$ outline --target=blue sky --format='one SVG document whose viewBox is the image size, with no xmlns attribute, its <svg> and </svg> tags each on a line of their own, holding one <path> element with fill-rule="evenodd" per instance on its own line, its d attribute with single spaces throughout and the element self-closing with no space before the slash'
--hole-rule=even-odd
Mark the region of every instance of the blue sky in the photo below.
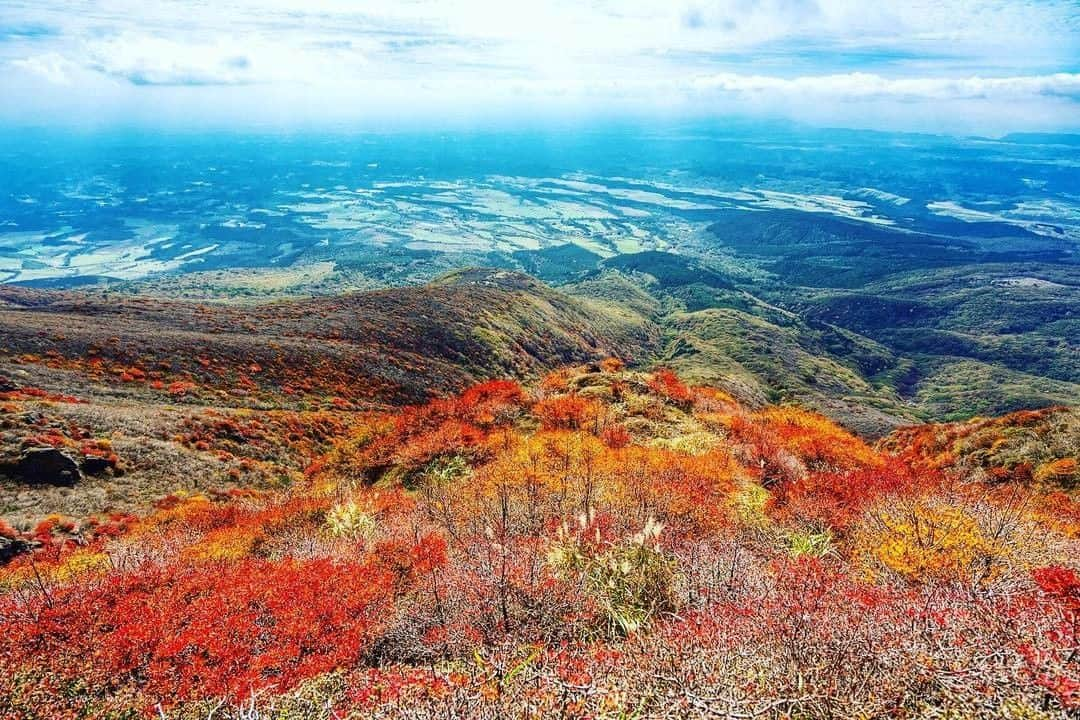
<svg viewBox="0 0 1080 720">
<path fill-rule="evenodd" d="M 170 2 L 130 0 L 0 0 L 0 121 L 17 124 L 136 125 L 347 125 L 430 124 L 520 119 L 652 116 L 699 118 L 743 115 L 839 126 L 995 134 L 1023 130 L 1080 130 L 1080 3 L 1075 0 L 920 0 L 898 3 L 857 0 L 717 0 L 712 2 L 563 0 L 520 2 L 477 0 L 175 0 Z"/>
</svg>

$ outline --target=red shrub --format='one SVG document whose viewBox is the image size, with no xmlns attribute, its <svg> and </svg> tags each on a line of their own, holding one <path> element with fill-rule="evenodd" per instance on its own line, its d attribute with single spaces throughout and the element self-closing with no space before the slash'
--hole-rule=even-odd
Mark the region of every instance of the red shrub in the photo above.
<svg viewBox="0 0 1080 720">
<path fill-rule="evenodd" d="M 1050 566 L 1033 570 L 1032 576 L 1047 600 L 1046 616 L 1054 618 L 1054 625 L 1044 636 L 1047 646 L 1039 647 L 1024 645 L 1019 648 L 1034 681 L 1051 693 L 1066 710 L 1080 710 L 1080 678 L 1077 674 L 1077 650 L 1080 646 L 1080 576 L 1074 570 L 1060 566 Z"/>
<path fill-rule="evenodd" d="M 1075 570 L 1059 566 L 1050 566 L 1034 570 L 1032 574 L 1034 579 L 1042 591 L 1051 597 L 1063 603 L 1064 606 L 1074 611 L 1080 611 L 1080 577 Z"/>
<path fill-rule="evenodd" d="M 247 559 L 232 565 L 211 564 L 193 567 L 148 568 L 136 573 L 109 576 L 93 587 L 67 585 L 22 610 L 9 599 L 0 610 L 0 631 L 6 642 L 0 657 L 0 675 L 27 674 L 44 688 L 53 683 L 81 679 L 90 692 L 137 682 L 149 700 L 168 705 L 188 699 L 222 696 L 241 698 L 260 688 L 289 689 L 302 679 L 339 667 L 357 663 L 378 632 L 390 609 L 395 574 L 380 565 L 318 560 L 274 563 Z M 28 688 L 3 687 L 1 694 L 11 698 Z"/>
<path fill-rule="evenodd" d="M 624 426 L 620 425 L 613 425 L 604 429 L 601 435 L 601 440 L 609 447 L 615 449 L 623 448 L 630 444 L 631 440 L 631 436 Z"/>
<path fill-rule="evenodd" d="M 802 478 L 781 482 L 776 486 L 774 510 L 783 517 L 810 520 L 842 531 L 851 526 L 871 504 L 884 497 L 908 492 L 930 483 L 927 478 L 918 478 L 906 467 L 897 462 L 881 468 L 859 469 L 842 472 L 826 472 L 812 473 Z"/>
<path fill-rule="evenodd" d="M 467 408 L 479 406 L 485 404 L 498 404 L 513 405 L 525 403 L 525 396 L 523 390 L 517 382 L 510 380 L 492 380 L 473 386 L 460 395 L 460 403 Z"/>
<path fill-rule="evenodd" d="M 484 439 L 484 433 L 478 428 L 470 424 L 456 420 L 447 420 L 431 431 L 416 436 L 403 443 L 393 456 L 394 461 L 408 468 L 413 469 L 422 466 L 436 457 L 469 451 L 480 445 Z"/>
<path fill-rule="evenodd" d="M 660 369 L 653 373 L 648 385 L 652 391 L 679 405 L 691 405 L 694 399 L 693 392 L 669 369 Z"/>
</svg>

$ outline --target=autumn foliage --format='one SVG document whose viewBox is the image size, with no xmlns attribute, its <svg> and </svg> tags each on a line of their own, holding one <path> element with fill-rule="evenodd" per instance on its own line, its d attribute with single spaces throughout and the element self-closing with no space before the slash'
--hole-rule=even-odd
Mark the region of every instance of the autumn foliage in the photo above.
<svg viewBox="0 0 1080 720">
<path fill-rule="evenodd" d="M 180 439 L 186 448 L 297 468 L 287 489 L 170 494 L 146 514 L 73 519 L 56 516 L 23 528 L 0 522 L 0 718 L 349 718 L 538 717 L 1065 718 L 1080 708 L 1077 637 L 1080 626 L 1080 511 L 1069 480 L 1075 461 L 1063 440 L 1021 444 L 1012 428 L 1048 428 L 1062 436 L 1060 411 L 965 426 L 912 428 L 873 447 L 819 414 L 794 406 L 748 409 L 720 391 L 690 387 L 668 370 L 640 374 L 615 361 L 557 371 L 530 389 L 502 379 L 392 413 L 323 409 L 299 415 L 205 413 L 189 418 Z M 110 452 L 98 439 L 59 434 L 57 442 L 85 445 L 87 454 Z"/>
</svg>

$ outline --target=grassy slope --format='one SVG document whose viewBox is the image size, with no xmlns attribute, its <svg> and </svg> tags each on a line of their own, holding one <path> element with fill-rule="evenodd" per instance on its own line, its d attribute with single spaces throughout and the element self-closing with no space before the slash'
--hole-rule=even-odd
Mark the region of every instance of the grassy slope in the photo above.
<svg viewBox="0 0 1080 720">
<path fill-rule="evenodd" d="M 134 367 L 167 380 L 186 379 L 214 391 L 214 404 L 257 405 L 306 398 L 317 402 L 321 396 L 342 396 L 359 404 L 411 402 L 459 388 L 479 378 L 505 375 L 530 376 L 561 364 L 620 354 L 624 348 L 640 348 L 656 341 L 656 330 L 641 320 L 618 313 L 607 314 L 595 305 L 564 295 L 524 275 L 502 271 L 458 271 L 428 285 L 321 298 L 250 304 L 205 304 L 156 298 L 58 293 L 0 288 L 0 373 L 29 378 L 35 385 L 59 392 L 147 397 L 142 383 L 116 383 L 108 371 L 114 365 Z M 98 373 L 86 372 L 91 360 L 106 368 Z"/>
<path fill-rule="evenodd" d="M 637 284 L 655 301 L 650 317 L 665 326 L 665 348 L 659 358 L 693 379 L 719 383 L 749 402 L 795 398 L 860 431 L 879 435 L 897 424 L 919 420 L 944 420 L 1073 402 L 1080 396 L 1080 317 L 1076 313 L 1080 269 L 1065 243 L 1015 229 L 975 228 L 964 238 L 910 232 L 797 212 L 731 213 L 710 228 L 687 255 L 644 253 L 601 261 L 591 276 L 568 287 L 573 292 L 614 299 L 620 294 L 607 286 Z"/>
<path fill-rule="evenodd" d="M 310 444 L 312 453 L 326 439 L 309 433 L 343 431 L 360 409 L 411 402 L 451 392 L 485 377 L 531 377 L 566 363 L 588 361 L 614 355 L 650 355 L 659 341 L 659 329 L 632 311 L 562 294 L 525 275 L 500 271 L 458 271 L 428 285 L 323 298 L 247 304 L 208 304 L 137 296 L 47 292 L 0 286 L 0 392 L 14 399 L 0 404 L 0 464 L 16 462 L 24 446 L 40 446 L 46 434 L 76 456 L 85 440 L 107 439 L 120 460 L 120 472 L 87 477 L 77 489 L 24 485 L 0 473 L 0 515 L 20 518 L 55 511 L 76 515 L 99 509 L 132 510 L 172 490 L 242 485 L 264 487 L 294 480 L 303 463 L 281 445 Z M 26 390 L 74 397 L 80 401 L 24 402 Z M 236 440 L 224 446 L 212 441 L 223 434 Z"/>
</svg>

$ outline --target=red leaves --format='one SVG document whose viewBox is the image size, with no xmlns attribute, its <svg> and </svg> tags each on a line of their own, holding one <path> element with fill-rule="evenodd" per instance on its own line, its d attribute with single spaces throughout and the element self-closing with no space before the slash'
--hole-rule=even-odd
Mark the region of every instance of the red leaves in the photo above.
<svg viewBox="0 0 1080 720">
<path fill-rule="evenodd" d="M 464 452 L 480 445 L 485 436 L 481 430 L 470 424 L 457 420 L 447 420 L 431 431 L 418 436 L 405 444 L 395 453 L 394 458 L 397 463 L 409 468 L 418 468 L 438 456 Z"/>
<path fill-rule="evenodd" d="M 1046 611 L 1052 617 L 1061 619 L 1044 636 L 1050 647 L 1037 648 L 1027 644 L 1020 647 L 1029 671 L 1035 682 L 1050 692 L 1066 710 L 1080 709 L 1080 676 L 1077 672 L 1077 653 L 1080 646 L 1080 575 L 1074 570 L 1060 566 L 1050 566 L 1036 569 L 1031 574 L 1048 601 Z"/>
<path fill-rule="evenodd" d="M 525 396 L 521 387 L 517 382 L 510 380 L 491 380 L 474 386 L 462 393 L 459 401 L 464 408 L 475 410 L 484 407 L 511 406 L 524 404 Z"/>
<path fill-rule="evenodd" d="M 373 564 L 335 563 L 328 560 L 272 562 L 249 560 L 235 564 L 192 567 L 147 568 L 132 574 L 108 576 L 96 589 L 78 586 L 56 590 L 50 599 L 21 612 L 9 602 L 0 615 L 7 618 L 0 626 L 9 648 L 0 658 L 4 676 L 20 671 L 34 675 L 115 683 L 138 681 L 149 700 L 170 705 L 181 700 L 228 695 L 236 700 L 265 687 L 286 690 L 304 678 L 358 661 L 390 611 L 392 574 Z"/>
<path fill-rule="evenodd" d="M 489 429 L 510 424 L 526 400 L 524 393 L 516 382 L 504 380 L 492 380 L 472 387 L 456 398 L 436 399 L 424 405 L 407 407 L 400 411 L 394 419 L 394 433 L 383 437 L 367 451 L 367 458 L 373 464 L 391 461 L 413 471 L 440 456 L 475 453 L 483 443 Z"/>
<path fill-rule="evenodd" d="M 837 472 L 811 473 L 805 477 L 779 483 L 775 488 L 775 510 L 783 517 L 807 520 L 842 531 L 848 529 L 870 505 L 888 496 L 910 492 L 929 485 L 931 481 L 927 476 L 917 477 L 906 466 L 895 462 L 882 468 L 868 468 Z"/>
<path fill-rule="evenodd" d="M 1070 496 L 1011 492 L 1012 482 L 1036 474 L 1017 463 L 960 484 L 937 469 L 950 453 L 934 453 L 932 463 L 884 455 L 825 418 L 794 406 L 747 411 L 723 393 L 688 388 L 667 370 L 648 377 L 608 364 L 560 372 L 548 380 L 534 405 L 516 383 L 499 379 L 395 414 L 205 410 L 186 418 L 176 440 L 232 463 L 237 479 L 265 462 L 311 478 L 293 491 L 165 498 L 148 518 L 77 524 L 53 517 L 25 536 L 0 522 L 0 539 L 41 548 L 11 558 L 0 577 L 19 589 L 0 598 L 0 705 L 65 719 L 224 695 L 238 700 L 263 687 L 269 697 L 338 668 L 348 684 L 332 701 L 355 702 L 369 715 L 393 715 L 417 702 L 452 702 L 461 716 L 500 702 L 496 716 L 527 706 L 533 714 L 607 715 L 622 709 L 598 705 L 613 696 L 636 708 L 635 692 L 692 714 L 687 698 L 735 698 L 738 706 L 715 705 L 712 715 L 777 713 L 894 716 L 928 687 L 947 686 L 963 707 L 1077 707 L 1075 657 L 1080 578 L 1061 549 L 1074 542 L 1080 507 Z M 935 535 L 911 556 L 919 559 L 963 531 L 982 539 L 982 524 L 995 523 L 1058 534 L 1023 549 L 1002 592 L 982 593 L 949 577 L 927 585 L 876 580 L 860 549 L 865 541 L 906 562 L 906 542 Z M 82 449 L 85 456 L 108 457 L 111 445 L 81 429 L 55 423 L 34 425 L 36 439 Z M 634 641 L 612 645 L 603 639 L 613 618 L 635 629 Z M 661 591 L 681 613 L 637 615 Z M 911 499 L 921 504 L 901 519 L 919 526 L 912 534 L 886 513 L 905 510 Z M 887 522 L 898 540 L 877 542 L 866 527 Z M 1043 565 L 1030 582 L 1014 573 L 1030 556 Z M 663 557 L 638 551 L 654 541 L 663 525 Z M 642 586 L 649 567 L 664 569 L 665 582 Z M 983 549 L 966 541 L 946 548 L 950 554 Z M 926 698 L 950 713 L 952 697 Z M 995 437 L 979 435 L 979 450 L 994 448 Z M 1050 415 L 1017 418 L 1035 428 Z M 263 376 L 278 372 L 260 356 Z M 994 543 L 1017 543 L 1004 531 Z M 57 705 L 38 711 L 43 696 Z"/>
<path fill-rule="evenodd" d="M 654 372 L 648 383 L 649 389 L 677 405 L 688 406 L 692 404 L 694 400 L 693 392 L 669 369 L 660 369 Z"/>
<path fill-rule="evenodd" d="M 86 402 L 78 398 L 70 395 L 49 392 L 40 388 L 25 386 L 17 389 L 0 392 L 0 401 L 42 400 L 52 402 L 67 403 L 76 404 Z"/>
<path fill-rule="evenodd" d="M 174 381 L 166 386 L 166 392 L 173 397 L 183 397 L 194 391 L 197 387 L 195 383 L 187 381 Z"/>
<path fill-rule="evenodd" d="M 406 437 L 432 430 L 449 419 L 462 423 L 483 426 L 506 423 L 514 409 L 524 406 L 526 399 L 523 391 L 517 382 L 506 380 L 492 380 L 472 387 L 456 398 L 434 400 L 424 405 L 405 408 L 398 415 L 395 422 L 396 430 L 399 435 Z"/>
<path fill-rule="evenodd" d="M 1068 608 L 1074 611 L 1080 611 L 1080 576 L 1074 570 L 1060 566 L 1051 566 L 1036 569 L 1032 572 L 1033 578 L 1043 592 L 1056 600 L 1061 602 Z"/>
<path fill-rule="evenodd" d="M 600 436 L 603 443 L 610 448 L 615 449 L 623 448 L 630 444 L 631 440 L 631 436 L 624 426 L 620 425 L 612 425 L 605 428 L 602 432 Z"/>
<path fill-rule="evenodd" d="M 376 547 L 375 556 L 382 565 L 395 573 L 398 577 L 410 579 L 427 574 L 445 565 L 447 561 L 447 542 L 440 534 L 428 533 L 412 544 L 397 540 L 384 541 Z"/>
</svg>

